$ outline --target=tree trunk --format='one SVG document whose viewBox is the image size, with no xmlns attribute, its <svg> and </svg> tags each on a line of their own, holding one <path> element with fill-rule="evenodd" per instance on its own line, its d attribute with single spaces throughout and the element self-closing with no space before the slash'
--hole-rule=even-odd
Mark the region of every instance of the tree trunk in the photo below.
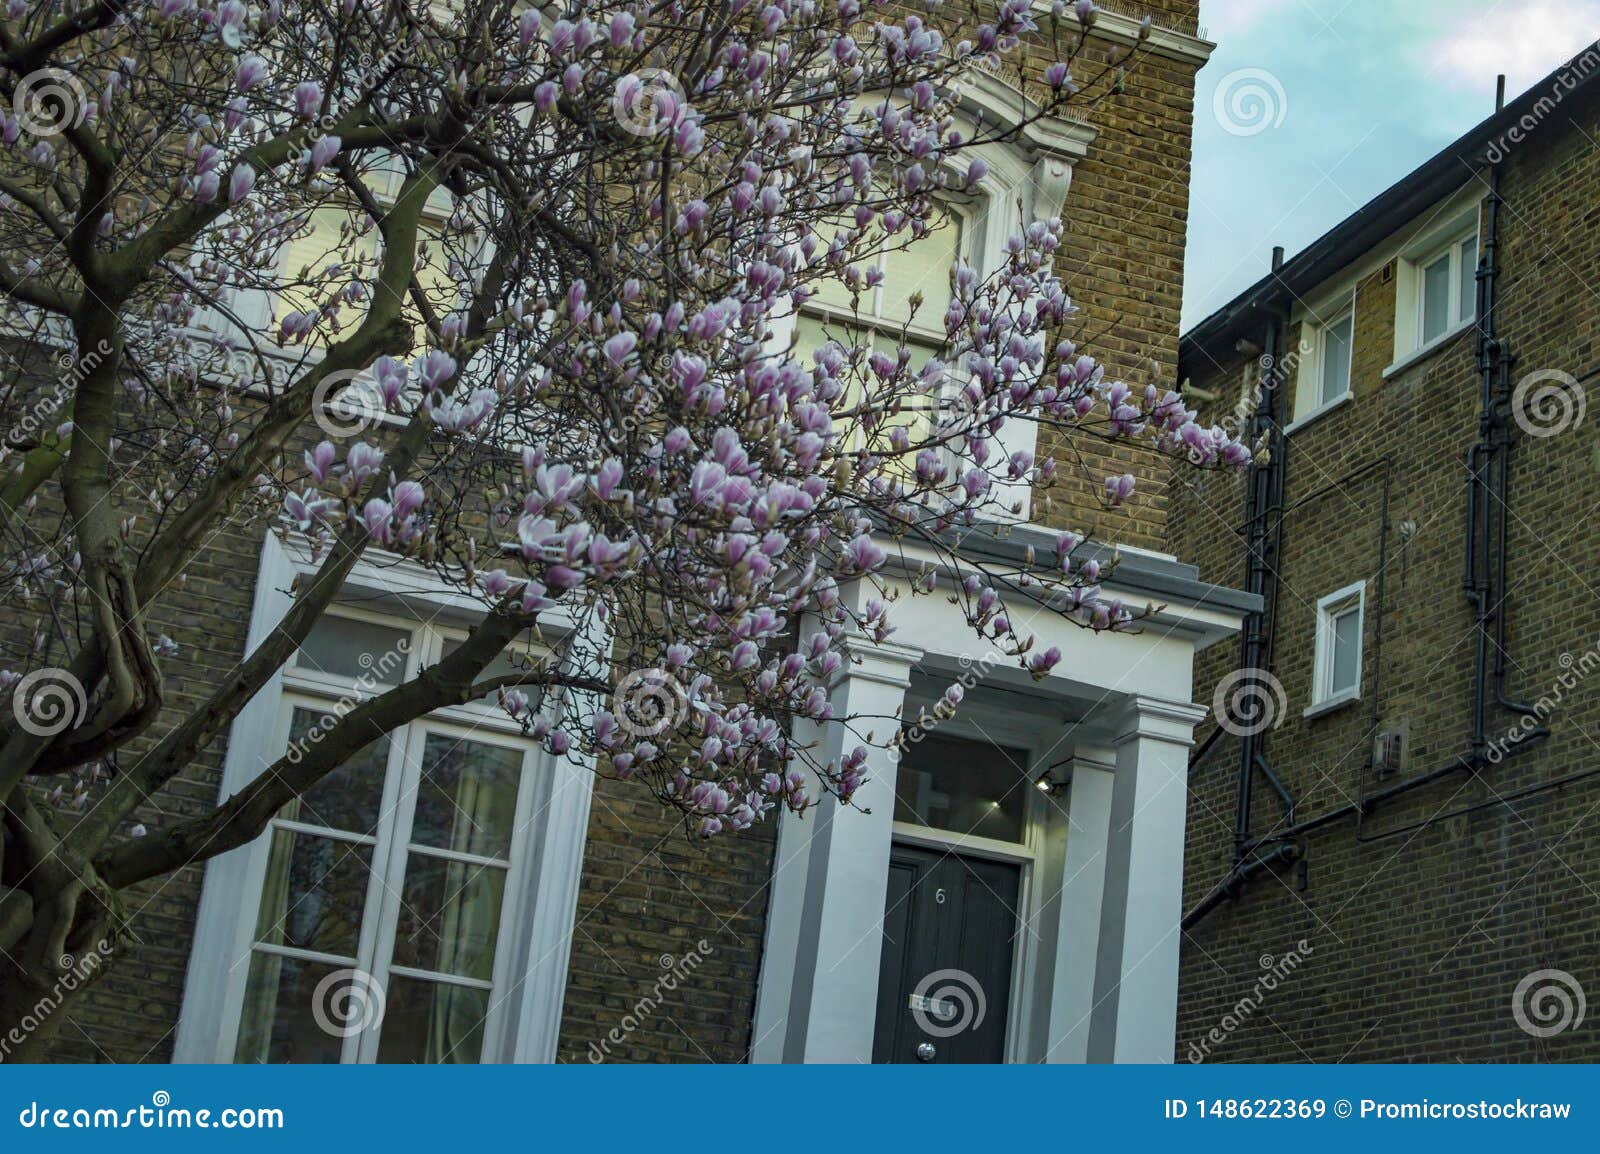
<svg viewBox="0 0 1600 1154">
<path fill-rule="evenodd" d="M 110 944 L 101 940 L 79 957 L 63 956 L 42 970 L 31 972 L 0 959 L 0 1063 L 44 1062 L 54 1056 L 52 1043 L 66 1025 L 70 1014 L 81 1004 L 88 988 L 106 971 L 110 960 Z"/>
</svg>

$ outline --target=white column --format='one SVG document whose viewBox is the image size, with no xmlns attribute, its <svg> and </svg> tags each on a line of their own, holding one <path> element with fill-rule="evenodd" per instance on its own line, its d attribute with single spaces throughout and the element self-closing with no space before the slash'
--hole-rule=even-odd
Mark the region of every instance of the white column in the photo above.
<svg viewBox="0 0 1600 1154">
<path fill-rule="evenodd" d="M 854 729 L 873 734 L 869 744 L 840 724 L 797 726 L 796 740 L 812 743 L 812 756 L 823 762 L 841 757 L 859 744 L 868 744 L 867 780 L 847 808 L 829 794 L 800 820 L 787 815 L 781 827 L 754 1030 L 753 1061 L 822 1062 L 871 1061 L 893 817 L 896 760 L 885 747 L 896 732 L 912 665 L 922 651 L 892 643 L 859 642 L 851 645 L 851 665 L 832 693 L 835 717 L 861 717 Z"/>
<path fill-rule="evenodd" d="M 1115 747 L 1078 745 L 1072 760 L 1067 812 L 1068 825 L 1058 900 L 1058 921 L 1045 1062 L 1050 1063 L 1082 1063 L 1088 1060 L 1091 1017 L 1095 999 L 1095 980 L 1111 818 L 1116 756 Z"/>
<path fill-rule="evenodd" d="M 1206 713 L 1196 705 L 1135 696 L 1130 699 L 1115 738 L 1116 760 L 1106 855 L 1106 871 L 1088 1055 L 1090 1061 L 1164 1063 L 1172 1061 L 1175 1046 L 1184 842 L 1187 801 L 1187 758 L 1194 726 Z"/>
</svg>

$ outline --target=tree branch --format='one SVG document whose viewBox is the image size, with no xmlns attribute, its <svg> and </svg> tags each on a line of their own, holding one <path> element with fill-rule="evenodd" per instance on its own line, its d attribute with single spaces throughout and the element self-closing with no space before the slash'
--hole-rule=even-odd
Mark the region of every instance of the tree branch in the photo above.
<svg viewBox="0 0 1600 1154">
<path fill-rule="evenodd" d="M 207 817 L 178 824 L 163 833 L 111 849 L 95 860 L 96 871 L 116 889 L 205 860 L 255 839 L 283 806 L 303 793 L 371 741 L 443 706 L 474 700 L 474 678 L 534 619 L 501 605 L 452 653 L 414 678 L 352 709 L 308 752 L 292 749 Z M 562 674 L 552 673 L 549 684 L 564 682 Z"/>
</svg>

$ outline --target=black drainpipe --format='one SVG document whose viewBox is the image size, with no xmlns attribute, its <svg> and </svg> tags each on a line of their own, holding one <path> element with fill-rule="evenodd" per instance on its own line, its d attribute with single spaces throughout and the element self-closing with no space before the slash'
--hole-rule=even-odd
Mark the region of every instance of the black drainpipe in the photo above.
<svg viewBox="0 0 1600 1154">
<path fill-rule="evenodd" d="M 1285 376 L 1280 351 L 1283 326 L 1280 307 L 1275 301 L 1269 308 L 1265 340 L 1262 347 L 1261 389 L 1251 419 L 1249 444 L 1266 446 L 1265 461 L 1258 454 L 1249 467 L 1243 510 L 1246 542 L 1245 590 L 1263 599 L 1263 610 L 1248 615 L 1241 636 L 1240 670 L 1263 670 L 1268 657 L 1265 627 L 1269 582 L 1275 586 L 1276 566 L 1269 517 L 1281 509 L 1283 445 L 1278 417 L 1280 386 Z M 1241 732 L 1238 769 L 1238 790 L 1234 843 L 1234 864 L 1243 863 L 1249 847 L 1253 782 L 1258 767 L 1265 767 L 1264 742 L 1251 724 L 1244 725 Z M 1284 262 L 1284 250 L 1280 245 L 1272 250 L 1272 272 L 1277 275 Z M 1269 781 L 1277 781 L 1267 767 Z"/>
<path fill-rule="evenodd" d="M 1505 599 L 1506 593 L 1510 436 L 1511 369 L 1515 359 L 1496 333 L 1501 163 L 1491 166 L 1483 238 L 1475 280 L 1478 327 L 1475 362 L 1480 384 L 1479 440 L 1469 449 L 1463 589 L 1473 609 L 1476 634 L 1471 747 L 1480 766 L 1487 756 L 1487 722 L 1491 660 L 1495 701 L 1508 712 L 1535 717 L 1535 707 L 1508 697 L 1505 687 L 1507 669 Z M 1497 84 L 1496 112 L 1503 108 L 1505 79 L 1502 75 Z"/>
<path fill-rule="evenodd" d="M 1480 385 L 1479 440 L 1469 448 L 1463 588 L 1473 609 L 1477 635 L 1470 748 L 1450 762 L 1305 821 L 1290 820 L 1288 827 L 1252 843 L 1248 835 L 1251 767 L 1256 765 L 1277 781 L 1252 735 L 1242 739 L 1239 807 L 1233 867 L 1182 920 L 1182 929 L 1190 930 L 1216 906 L 1238 895 L 1250 877 L 1287 861 L 1304 860 L 1297 841 L 1306 834 L 1349 818 L 1363 819 L 1380 804 L 1462 771 L 1477 773 L 1488 764 L 1487 714 L 1491 668 L 1496 702 L 1509 712 L 1537 717 L 1537 708 L 1507 695 L 1504 597 L 1506 593 L 1511 399 L 1513 355 L 1496 334 L 1501 163 L 1490 166 L 1486 216 L 1475 281 L 1478 324 L 1475 365 Z M 1278 475 L 1264 484 L 1270 496 L 1257 513 L 1256 465 L 1246 495 L 1246 522 L 1248 527 L 1247 588 L 1261 594 L 1268 571 L 1260 552 L 1266 541 L 1265 510 L 1277 507 L 1282 518 L 1282 437 L 1277 436 L 1268 467 L 1259 472 Z M 1263 652 L 1259 615 L 1252 615 L 1245 635 L 1243 668 L 1256 668 Z M 1550 735 L 1548 726 L 1531 729 L 1504 753 L 1505 759 L 1520 754 Z M 1275 373 L 1279 318 L 1274 311 L 1267 335 Z M 1504 109 L 1505 76 L 1497 82 L 1496 111 Z M 1281 249 L 1274 250 L 1274 272 L 1281 266 Z M 1272 408 L 1276 389 L 1271 389 L 1267 405 Z M 1564 779 L 1537 788 L 1563 784 Z"/>
</svg>

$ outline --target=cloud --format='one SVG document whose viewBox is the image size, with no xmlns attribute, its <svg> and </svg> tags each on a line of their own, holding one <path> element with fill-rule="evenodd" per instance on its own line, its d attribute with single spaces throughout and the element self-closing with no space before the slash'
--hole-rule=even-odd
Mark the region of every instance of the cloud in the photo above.
<svg viewBox="0 0 1600 1154">
<path fill-rule="evenodd" d="M 1201 7 L 1200 22 L 1209 38 L 1216 40 L 1243 34 L 1258 24 L 1264 17 L 1289 8 L 1293 0 L 1205 0 Z"/>
<path fill-rule="evenodd" d="M 1459 26 L 1429 44 L 1425 51 L 1426 63 L 1437 80 L 1455 89 L 1491 90 L 1495 76 L 1503 71 L 1507 76 L 1508 98 L 1524 91 L 1600 36 L 1600 0 L 1503 0 L 1479 13 L 1460 18 Z"/>
</svg>

